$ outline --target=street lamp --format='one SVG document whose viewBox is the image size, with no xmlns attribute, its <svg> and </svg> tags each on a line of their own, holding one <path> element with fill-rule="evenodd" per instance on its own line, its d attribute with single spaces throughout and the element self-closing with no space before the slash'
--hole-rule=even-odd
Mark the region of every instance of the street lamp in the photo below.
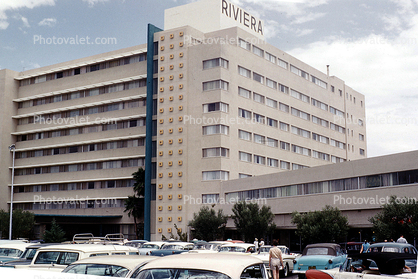
<svg viewBox="0 0 418 279">
<path fill-rule="evenodd" d="M 9 240 L 12 240 L 12 224 L 13 206 L 13 201 L 14 183 L 14 177 L 15 159 L 15 148 L 16 150 L 15 144 L 13 144 L 9 146 L 9 149 L 12 153 L 13 151 L 13 156 L 12 171 L 11 190 L 11 198 L 10 211 L 9 230 Z"/>
</svg>

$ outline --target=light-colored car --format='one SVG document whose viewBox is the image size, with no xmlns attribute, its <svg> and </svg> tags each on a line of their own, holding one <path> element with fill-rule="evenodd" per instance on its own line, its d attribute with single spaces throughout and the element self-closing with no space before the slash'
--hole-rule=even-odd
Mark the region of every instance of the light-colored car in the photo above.
<svg viewBox="0 0 418 279">
<path fill-rule="evenodd" d="M 340 245 L 333 243 L 320 243 L 316 244 L 310 244 L 305 247 L 303 251 L 302 256 L 294 260 L 294 264 L 293 273 L 298 274 L 300 279 L 305 278 L 305 274 L 307 270 L 313 269 L 322 270 L 327 270 L 339 267 L 345 262 L 347 256 L 341 249 Z"/>
<path fill-rule="evenodd" d="M 55 245 L 39 248 L 36 253 L 30 265 L 28 266 L 15 266 L 15 268 L 20 268 L 41 269 L 60 272 L 70 264 L 78 260 L 90 257 L 98 256 L 119 255 L 138 255 L 138 251 L 137 248 L 120 245 L 87 244 L 64 244 L 62 245 Z"/>
<path fill-rule="evenodd" d="M 231 244 L 225 244 L 220 247 L 219 248 L 219 252 L 229 252 L 248 253 L 254 253 L 255 251 L 255 246 L 254 244 L 242 243 L 235 243 Z"/>
<path fill-rule="evenodd" d="M 153 242 L 149 242 L 145 243 L 139 248 L 138 249 L 140 255 L 150 255 L 151 250 L 152 251 L 161 249 L 162 246 L 168 242 L 158 241 L 151 241 Z"/>
<path fill-rule="evenodd" d="M 20 269 L 6 268 L 1 270 L 1 278 L 8 279 L 10 278 L 15 279 L 53 279 L 51 278 L 60 279 L 106 279 L 106 277 L 90 275 L 83 275 L 81 276 L 78 274 L 51 273 L 50 271 L 38 270 Z"/>
<path fill-rule="evenodd" d="M 267 271 L 262 261 L 254 257 L 242 255 L 230 254 L 226 253 L 222 254 L 218 253 L 214 254 L 210 253 L 194 254 L 184 253 L 186 254 L 175 255 L 168 257 L 164 257 L 150 262 L 146 265 L 138 272 L 134 272 L 128 275 L 131 278 L 138 278 L 142 279 L 155 278 L 187 278 L 191 279 L 204 278 L 231 279 L 249 278 L 268 279 Z"/>
<path fill-rule="evenodd" d="M 6 242 L 0 245 L 0 262 L 3 263 L 14 260 L 18 259 L 22 255 L 25 250 L 27 246 L 33 245 L 33 243 L 30 243 L 18 241 L 13 241 L 9 242 Z"/>
<path fill-rule="evenodd" d="M 295 260 L 296 256 L 295 254 L 290 253 L 289 248 L 285 246 L 281 245 L 276 246 L 281 250 L 284 266 L 281 272 L 283 277 L 285 277 L 289 275 L 293 270 L 294 265 L 293 261 Z M 253 257 L 254 256 L 261 259 L 264 263 L 266 266 L 268 270 L 269 268 L 269 253 L 270 249 L 274 246 L 267 245 L 263 246 L 259 248 L 259 253 L 257 254 L 253 254 Z"/>
<path fill-rule="evenodd" d="M 148 241 L 146 240 L 129 240 L 131 241 L 124 242 L 123 246 L 124 245 L 138 248 L 141 248 L 143 244 L 148 243 Z"/>
<path fill-rule="evenodd" d="M 129 272 L 137 270 L 142 268 L 146 264 L 151 261 L 158 257 L 147 256 L 129 255 L 124 256 L 120 256 L 103 256 L 91 257 L 87 258 L 74 262 L 64 269 L 61 273 L 85 274 L 102 276 L 113 277 L 126 277 Z"/>
<path fill-rule="evenodd" d="M 26 247 L 25 251 L 23 252 L 19 258 L 2 264 L 0 264 L 0 268 L 3 267 L 8 267 L 13 268 L 17 265 L 30 265 L 35 255 L 37 250 L 42 247 L 45 247 L 53 245 L 57 245 L 59 243 L 40 243 L 36 244 L 30 243 L 30 245 Z"/>
<path fill-rule="evenodd" d="M 157 250 L 150 251 L 150 255 L 157 256 L 165 256 L 177 254 L 185 253 L 193 249 L 194 244 L 189 242 L 168 242 L 161 247 L 161 249 Z"/>
<path fill-rule="evenodd" d="M 223 244 L 224 243 L 211 242 L 207 242 L 201 241 L 195 243 L 193 249 L 188 252 L 191 253 L 218 253 L 219 249 Z"/>
</svg>

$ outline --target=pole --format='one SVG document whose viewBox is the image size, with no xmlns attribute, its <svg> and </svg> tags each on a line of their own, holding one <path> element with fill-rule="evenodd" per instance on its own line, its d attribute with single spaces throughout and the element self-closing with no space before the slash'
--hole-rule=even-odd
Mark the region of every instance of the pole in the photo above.
<svg viewBox="0 0 418 279">
<path fill-rule="evenodd" d="M 9 240 L 12 240 L 12 229 L 13 211 L 13 203 L 14 185 L 14 177 L 15 159 L 15 144 L 12 144 L 9 148 L 10 151 L 13 152 L 12 172 L 11 189 L 11 196 L 10 211 L 9 230 Z"/>
</svg>

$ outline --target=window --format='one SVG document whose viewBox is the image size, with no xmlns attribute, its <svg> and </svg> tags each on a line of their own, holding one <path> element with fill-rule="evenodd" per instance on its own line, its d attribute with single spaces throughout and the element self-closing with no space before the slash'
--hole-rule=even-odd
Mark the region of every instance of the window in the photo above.
<svg viewBox="0 0 418 279">
<path fill-rule="evenodd" d="M 240 96 L 247 98 L 251 98 L 251 91 L 248 90 L 243 88 L 239 87 L 238 90 L 239 97 Z"/>
<path fill-rule="evenodd" d="M 261 49 L 253 45 L 253 53 L 261 57 L 265 56 L 264 55 L 264 51 Z"/>
<path fill-rule="evenodd" d="M 360 141 L 364 141 L 365 138 L 363 134 L 359 134 L 359 139 Z"/>
<path fill-rule="evenodd" d="M 263 76 L 253 72 L 253 80 L 254 80 L 261 83 L 262 84 L 264 84 L 264 78 Z"/>
<path fill-rule="evenodd" d="M 295 170 L 307 168 L 309 167 L 302 165 L 293 163 L 292 166 L 292 170 Z"/>
<path fill-rule="evenodd" d="M 288 87 L 281 84 L 279 84 L 279 91 L 280 91 L 286 94 L 289 94 L 289 89 Z"/>
<path fill-rule="evenodd" d="M 310 115 L 297 109 L 293 108 L 291 110 L 292 115 L 309 121 L 310 119 Z"/>
<path fill-rule="evenodd" d="M 242 152 L 240 150 L 239 155 L 239 160 L 241 161 L 248 162 L 252 162 L 252 154 L 244 152 Z"/>
<path fill-rule="evenodd" d="M 312 122 L 316 124 L 320 125 L 327 128 L 329 127 L 329 122 L 323 119 L 319 118 L 315 116 L 312 116 Z"/>
<path fill-rule="evenodd" d="M 300 146 L 294 145 L 292 145 L 292 152 L 303 155 L 307 156 L 311 156 L 311 150 Z"/>
<path fill-rule="evenodd" d="M 331 162 L 336 163 L 344 162 L 345 160 L 345 159 L 334 156 L 331 156 Z"/>
<path fill-rule="evenodd" d="M 365 150 L 360 148 L 359 151 L 360 155 L 363 155 L 364 157 L 365 153 Z"/>
<path fill-rule="evenodd" d="M 228 90 L 228 82 L 221 80 L 213 80 L 215 81 L 203 82 L 203 91 L 206 91 L 219 89 Z"/>
<path fill-rule="evenodd" d="M 277 168 L 279 163 L 280 162 L 276 159 L 271 158 L 267 158 L 267 165 L 271 167 L 275 167 Z"/>
<path fill-rule="evenodd" d="M 341 111 L 331 106 L 330 107 L 330 112 L 335 115 L 337 115 L 343 117 L 344 117 L 344 112 Z"/>
<path fill-rule="evenodd" d="M 330 129 L 334 130 L 341 133 L 345 134 L 345 128 L 342 127 L 333 123 L 330 123 Z"/>
<path fill-rule="evenodd" d="M 253 120 L 258 123 L 263 124 L 265 124 L 265 116 L 255 113 L 253 113 Z"/>
<path fill-rule="evenodd" d="M 250 111 L 239 108 L 238 112 L 238 116 L 242 117 L 246 119 L 251 119 L 251 113 Z"/>
<path fill-rule="evenodd" d="M 203 61 L 203 69 L 208 69 L 218 67 L 222 67 L 226 69 L 228 69 L 228 64 L 230 63 L 226 60 L 222 58 L 216 58 L 212 59 Z"/>
<path fill-rule="evenodd" d="M 46 75 L 40 75 L 42 76 L 35 77 L 35 84 L 45 82 L 46 80 Z"/>
<path fill-rule="evenodd" d="M 254 155 L 254 163 L 258 164 L 265 165 L 265 157 L 257 155 Z"/>
<path fill-rule="evenodd" d="M 239 45 L 240 47 L 245 49 L 247 50 L 251 50 L 251 44 L 242 39 L 239 39 Z"/>
<path fill-rule="evenodd" d="M 317 133 L 312 133 L 312 139 L 316 141 L 318 141 L 322 143 L 328 144 L 329 142 L 329 138 L 321 135 L 315 134 Z"/>
<path fill-rule="evenodd" d="M 291 72 L 296 74 L 306 79 L 307 81 L 309 78 L 309 74 L 297 68 L 292 65 L 290 67 Z"/>
<path fill-rule="evenodd" d="M 239 173 L 239 179 L 243 178 L 252 177 L 252 175 L 247 174 Z"/>
<path fill-rule="evenodd" d="M 271 127 L 277 128 L 278 126 L 278 121 L 274 119 L 270 118 L 267 118 L 267 125 Z"/>
<path fill-rule="evenodd" d="M 209 125 L 211 126 L 206 126 L 202 127 L 203 131 L 203 135 L 221 134 L 228 135 L 229 133 L 229 127 L 224 125 Z"/>
<path fill-rule="evenodd" d="M 276 63 L 276 57 L 273 55 L 267 52 L 265 52 L 265 59 L 273 63 Z"/>
<path fill-rule="evenodd" d="M 202 180 L 206 181 L 215 180 L 228 180 L 229 178 L 229 172 L 225 171 L 203 171 L 202 174 Z"/>
<path fill-rule="evenodd" d="M 254 134 L 254 142 L 257 143 L 261 144 L 265 144 L 265 137 L 257 134 Z"/>
<path fill-rule="evenodd" d="M 253 135 L 249 132 L 244 131 L 242 130 L 237 131 L 239 132 L 239 139 L 248 140 L 246 141 L 251 141 L 251 135 Z"/>
<path fill-rule="evenodd" d="M 271 138 L 267 138 L 267 145 L 273 147 L 277 148 L 278 146 L 278 140 Z"/>
<path fill-rule="evenodd" d="M 312 101 L 312 105 L 317 107 L 323 110 L 328 111 L 328 105 L 317 100 L 312 98 L 311 101 Z"/>
<path fill-rule="evenodd" d="M 276 89 L 277 89 L 277 82 L 272 80 L 268 78 L 266 78 L 266 85 L 271 88 Z"/>
<path fill-rule="evenodd" d="M 327 161 L 329 161 L 330 157 L 329 159 L 329 154 L 324 153 L 320 152 L 314 150 L 313 152 L 312 150 L 312 157 L 315 158 Z"/>
<path fill-rule="evenodd" d="M 306 130 L 293 126 L 292 127 L 292 131 L 291 131 L 292 133 L 306 138 L 310 138 L 310 132 Z"/>
<path fill-rule="evenodd" d="M 90 68 L 90 72 L 94 72 L 95 71 L 100 70 L 100 64 L 95 64 L 97 65 L 91 65 Z"/>
<path fill-rule="evenodd" d="M 280 130 L 285 131 L 289 131 L 289 124 L 283 122 L 279 122 L 280 128 Z"/>
<path fill-rule="evenodd" d="M 277 108 L 277 101 L 274 100 L 269 98 L 266 98 L 266 105 L 273 108 Z"/>
<path fill-rule="evenodd" d="M 280 161 L 280 168 L 286 170 L 290 170 L 290 163 L 285 161 Z"/>
<path fill-rule="evenodd" d="M 215 147 L 217 148 L 206 148 L 202 150 L 202 156 L 203 158 L 212 157 L 229 157 L 229 149 L 220 147 Z"/>
<path fill-rule="evenodd" d="M 229 110 L 229 105 L 225 103 L 220 102 L 216 102 L 214 103 L 204 104 L 203 107 L 203 112 L 205 113 L 217 111 L 226 112 L 226 114 Z"/>
<path fill-rule="evenodd" d="M 290 95 L 295 98 L 307 103 L 309 103 L 309 97 L 306 95 L 302 93 L 296 91 L 292 89 L 291 88 L 291 93 Z"/>
<path fill-rule="evenodd" d="M 333 146 L 337 147 L 341 149 L 345 149 L 346 148 L 346 144 L 342 142 L 335 140 L 331 139 L 330 141 L 330 145 Z"/>
<path fill-rule="evenodd" d="M 256 102 L 260 103 L 264 103 L 264 99 L 265 97 L 259 94 L 255 93 L 253 93 L 253 100 Z"/>
<path fill-rule="evenodd" d="M 278 59 L 278 65 L 283 68 L 286 69 L 288 68 L 288 63 L 278 58 L 277 61 Z"/>
<path fill-rule="evenodd" d="M 281 103 L 279 103 L 279 110 L 284 112 L 289 113 L 289 106 L 285 104 Z"/>
<path fill-rule="evenodd" d="M 358 122 L 359 126 L 363 126 L 364 125 L 363 120 L 359 119 L 358 118 Z"/>
<path fill-rule="evenodd" d="M 280 141 L 280 148 L 283 150 L 290 151 L 290 144 L 286 142 Z"/>
<path fill-rule="evenodd" d="M 325 89 L 327 89 L 327 83 L 313 76 L 311 76 L 311 81 L 316 84 Z"/>
<path fill-rule="evenodd" d="M 239 66 L 238 67 L 238 73 L 243 76 L 249 78 L 251 78 L 251 71 L 243 67 Z"/>
</svg>

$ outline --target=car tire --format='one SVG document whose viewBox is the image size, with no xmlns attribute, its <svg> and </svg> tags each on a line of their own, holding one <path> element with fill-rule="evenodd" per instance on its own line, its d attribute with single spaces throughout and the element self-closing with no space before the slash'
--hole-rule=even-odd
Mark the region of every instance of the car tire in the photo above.
<svg viewBox="0 0 418 279">
<path fill-rule="evenodd" d="M 283 277 L 287 277 L 289 274 L 289 267 L 287 263 L 286 263 L 283 269 L 282 271 L 281 269 L 281 273 L 280 276 Z"/>
</svg>

